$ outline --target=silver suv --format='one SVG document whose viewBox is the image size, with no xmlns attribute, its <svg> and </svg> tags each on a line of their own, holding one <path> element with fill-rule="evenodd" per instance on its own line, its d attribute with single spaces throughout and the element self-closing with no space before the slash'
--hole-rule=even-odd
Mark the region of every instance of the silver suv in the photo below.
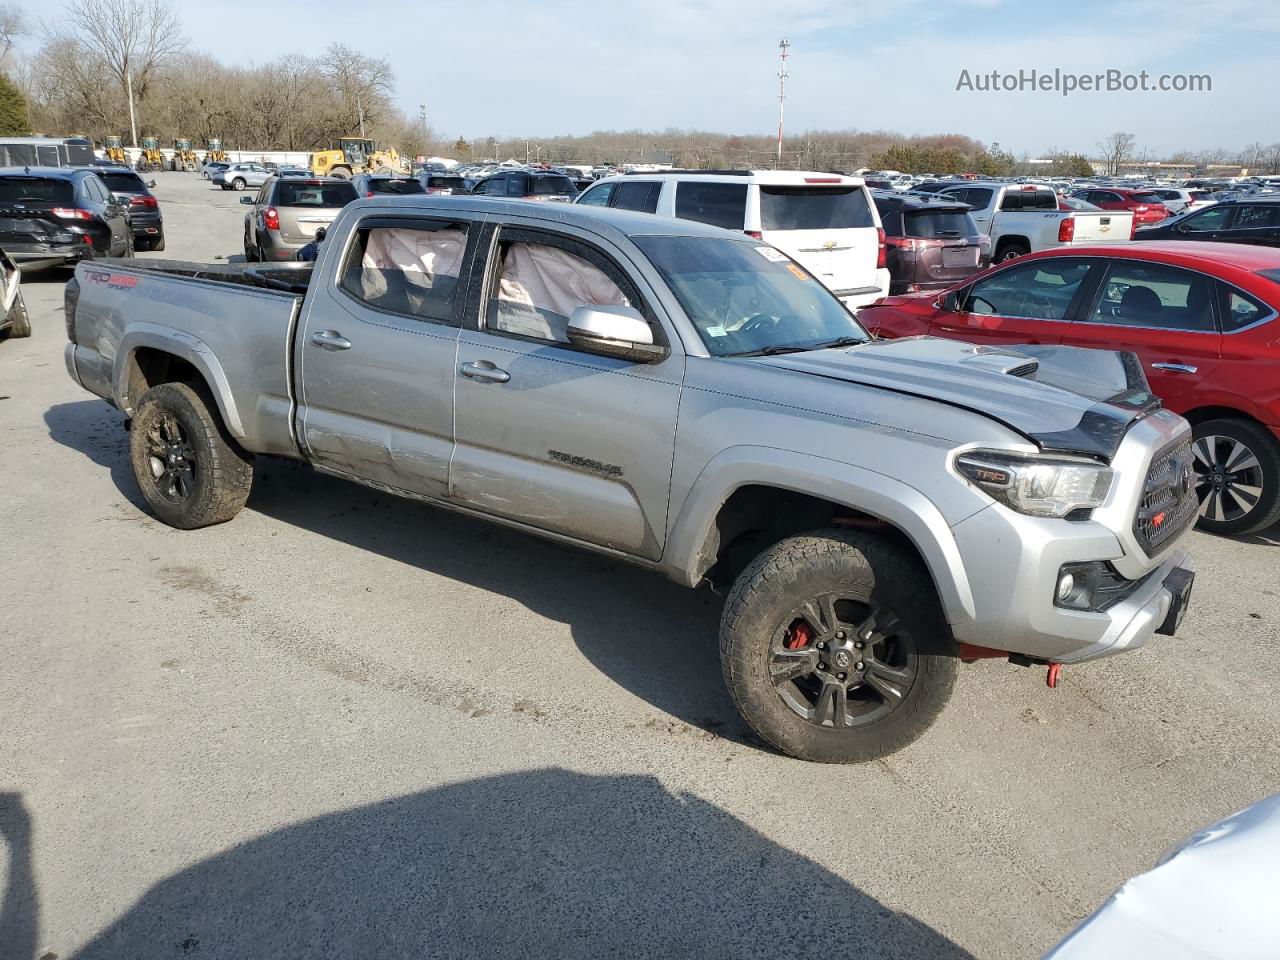
<svg viewBox="0 0 1280 960">
<path fill-rule="evenodd" d="M 210 178 L 212 182 L 225 190 L 242 190 L 250 186 L 260 186 L 274 175 L 260 163 L 245 162 L 233 164 L 226 168 L 213 173 Z"/>
<path fill-rule="evenodd" d="M 301 249 L 316 239 L 317 231 L 328 227 L 342 207 L 358 198 L 357 192 L 351 181 L 335 178 L 287 178 L 269 178 L 255 197 L 243 197 L 240 202 L 254 208 L 245 214 L 244 233 L 244 255 L 248 262 L 294 260 Z"/>
</svg>

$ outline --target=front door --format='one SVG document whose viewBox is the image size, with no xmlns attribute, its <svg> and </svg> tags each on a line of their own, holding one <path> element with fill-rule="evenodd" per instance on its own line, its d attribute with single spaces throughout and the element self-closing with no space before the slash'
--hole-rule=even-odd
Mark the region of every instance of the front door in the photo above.
<svg viewBox="0 0 1280 960">
<path fill-rule="evenodd" d="M 475 311 L 461 335 L 457 359 L 456 444 L 450 476 L 452 497 L 465 505 L 551 532 L 653 560 L 662 556 L 677 413 L 685 359 L 678 349 L 658 363 L 636 363 L 588 353 L 568 343 L 565 327 L 576 306 L 629 305 L 641 310 L 651 324 L 656 342 L 673 342 L 656 314 L 656 299 L 621 268 L 622 254 L 569 228 L 539 229 L 504 226 L 499 230 L 485 277 L 476 281 Z"/>
<path fill-rule="evenodd" d="M 465 282 L 479 224 L 442 219 L 370 217 L 360 223 L 334 284 L 323 284 L 319 268 L 307 299 L 305 326 L 297 338 L 296 360 L 300 387 L 300 435 L 314 463 L 326 469 L 400 490 L 435 497 L 447 496 L 449 459 L 452 450 L 454 372 Z"/>
<path fill-rule="evenodd" d="M 989 344 L 1056 344 L 1061 342 L 1074 303 L 1081 297 L 1090 268 L 1090 260 L 1054 257 L 1016 263 L 976 282 L 958 297 L 958 310 L 939 313 L 932 323 L 931 332 L 937 335 Z"/>
</svg>

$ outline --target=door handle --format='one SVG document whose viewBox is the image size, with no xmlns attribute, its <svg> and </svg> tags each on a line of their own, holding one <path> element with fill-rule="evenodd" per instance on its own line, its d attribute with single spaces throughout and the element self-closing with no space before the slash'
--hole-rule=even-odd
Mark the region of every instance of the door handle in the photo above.
<svg viewBox="0 0 1280 960">
<path fill-rule="evenodd" d="M 510 380 L 510 374 L 506 371 L 500 369 L 488 361 L 462 363 L 458 371 L 466 377 L 484 382 L 505 383 Z"/>
<path fill-rule="evenodd" d="M 326 349 L 333 350 L 346 350 L 351 348 L 352 343 L 336 331 L 327 330 L 314 333 L 310 339 L 313 343 Z"/>
<path fill-rule="evenodd" d="M 1198 369 L 1196 366 L 1178 363 L 1164 362 L 1166 363 L 1153 363 L 1151 367 L 1173 373 L 1186 374 L 1195 374 Z"/>
</svg>

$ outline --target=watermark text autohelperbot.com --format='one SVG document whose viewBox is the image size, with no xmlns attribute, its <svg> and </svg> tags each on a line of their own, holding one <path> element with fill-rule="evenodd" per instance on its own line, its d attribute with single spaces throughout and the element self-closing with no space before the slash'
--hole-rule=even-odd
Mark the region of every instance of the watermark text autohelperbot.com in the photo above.
<svg viewBox="0 0 1280 960">
<path fill-rule="evenodd" d="M 1141 92 L 1172 93 L 1205 93 L 1213 91 L 1212 75 L 1207 74 L 1153 74 L 1145 70 L 1135 73 L 1112 69 L 1096 73 L 1074 73 L 1055 70 L 1022 69 L 1010 72 L 992 71 L 973 72 L 962 68 L 955 87 L 956 92 L 997 93 L 1022 92 L 1056 93 L 1065 97 L 1077 92 L 1126 93 Z"/>
</svg>

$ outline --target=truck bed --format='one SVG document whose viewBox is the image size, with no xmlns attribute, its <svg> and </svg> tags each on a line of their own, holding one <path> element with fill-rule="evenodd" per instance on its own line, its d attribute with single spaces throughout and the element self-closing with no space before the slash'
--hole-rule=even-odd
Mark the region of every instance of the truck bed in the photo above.
<svg viewBox="0 0 1280 960">
<path fill-rule="evenodd" d="M 83 386 L 131 415 L 146 386 L 146 367 L 157 355 L 174 356 L 196 368 L 212 389 L 228 430 L 245 449 L 257 453 L 297 455 L 292 419 L 292 341 L 302 301 L 312 273 L 312 264 L 215 264 L 170 260 L 111 259 L 82 262 L 67 287 L 76 307 L 66 359 L 69 372 Z"/>
</svg>

